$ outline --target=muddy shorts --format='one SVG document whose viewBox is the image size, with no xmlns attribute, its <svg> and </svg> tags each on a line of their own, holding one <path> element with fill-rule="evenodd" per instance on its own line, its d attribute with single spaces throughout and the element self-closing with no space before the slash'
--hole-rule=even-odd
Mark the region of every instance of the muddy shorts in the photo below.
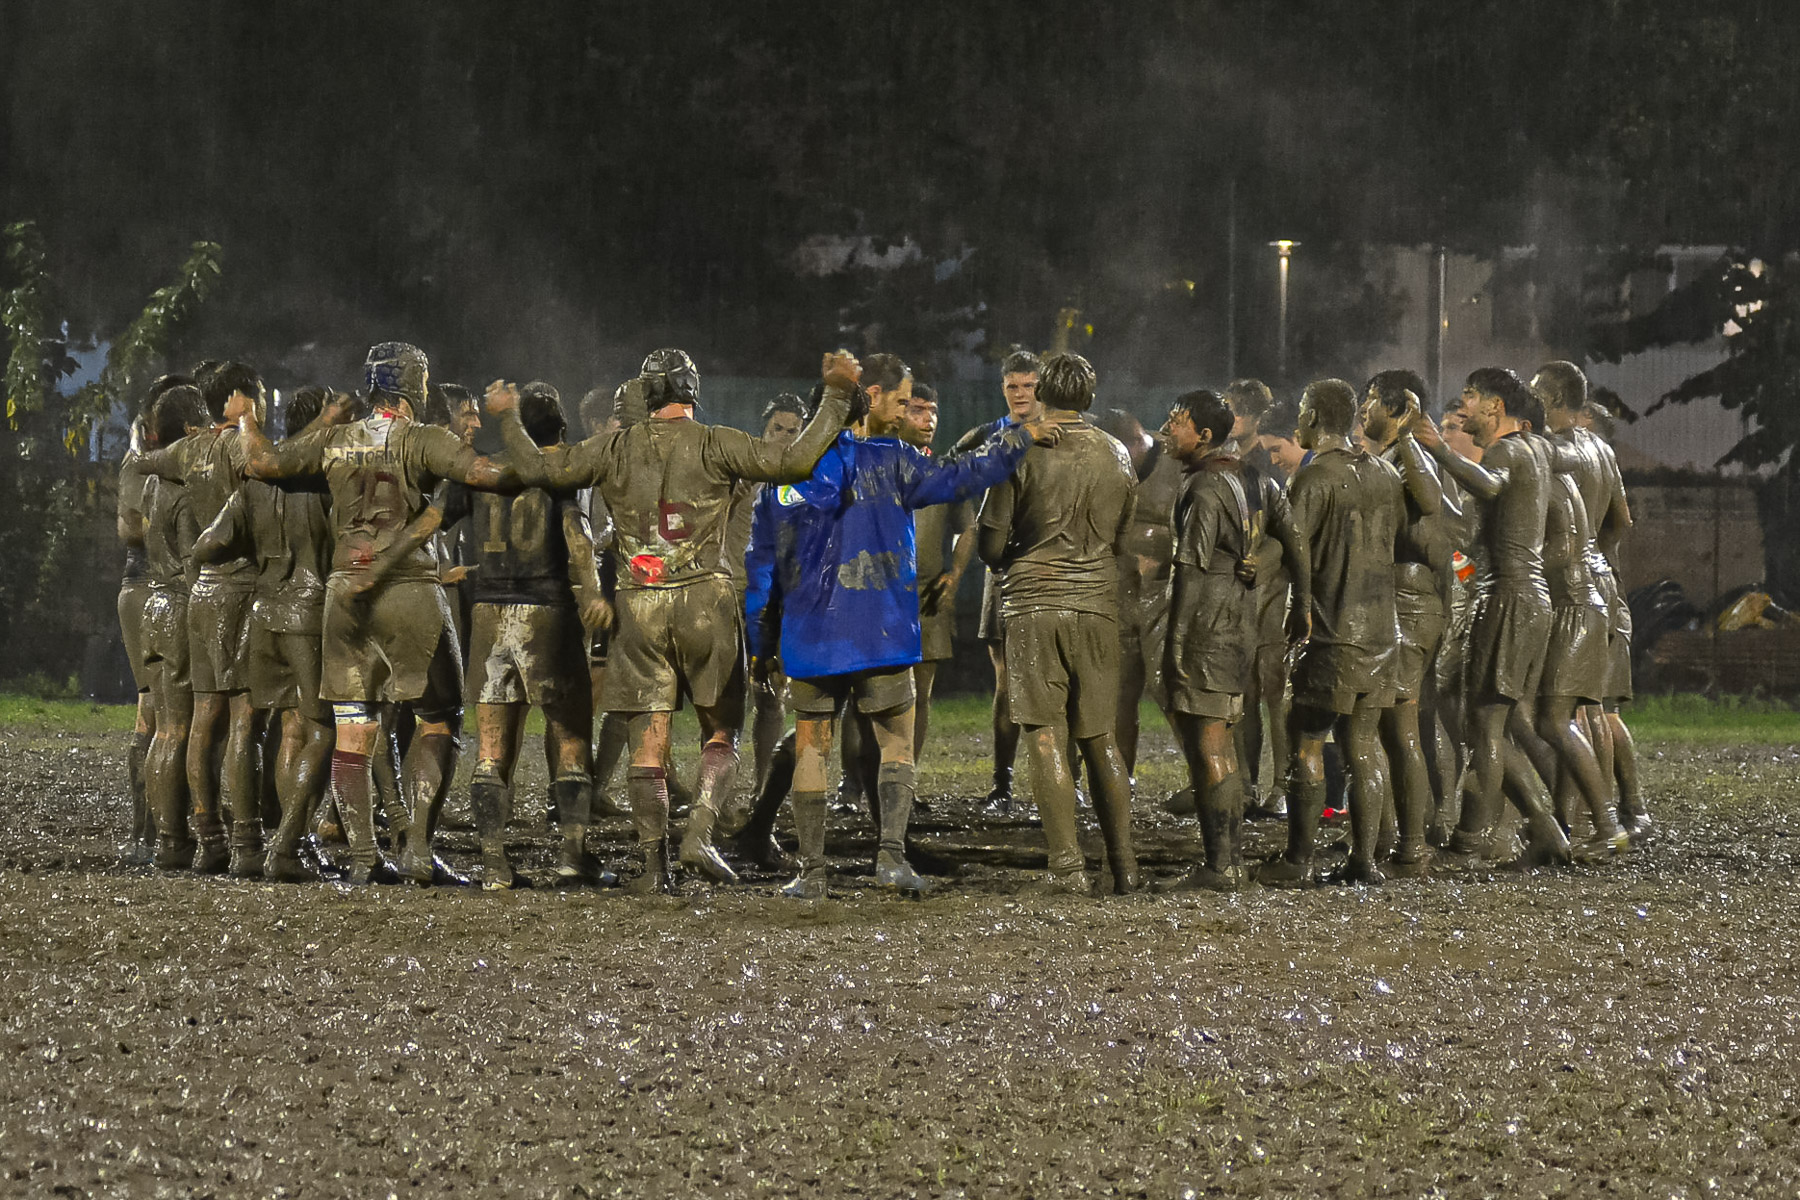
<svg viewBox="0 0 1800 1200">
<path fill-rule="evenodd" d="M 684 693 L 698 706 L 721 709 L 727 724 L 740 725 L 746 688 L 746 649 L 742 612 L 731 580 L 711 577 L 679 588 L 624 588 L 615 596 L 615 623 L 600 707 L 604 712 L 675 712 Z"/>
<path fill-rule="evenodd" d="M 153 687 L 158 682 L 172 693 L 192 692 L 188 647 L 188 600 L 186 595 L 172 590 L 152 589 L 144 609 L 142 628 L 143 636 L 143 659 L 147 670 L 152 673 Z"/>
<path fill-rule="evenodd" d="M 1079 740 L 1099 736 L 1116 729 L 1119 694 L 1120 641 L 1117 620 L 1111 616 L 1087 612 L 1042 610 L 1009 616 L 1005 623 L 1005 648 L 1010 715 L 1017 724 L 1036 727 L 1067 723 L 1071 734 Z"/>
<path fill-rule="evenodd" d="M 586 693 L 591 685 L 583 667 L 582 645 L 585 637 L 576 608 L 571 605 L 477 603 L 472 610 L 468 687 L 468 697 L 471 703 L 553 705 L 564 701 L 577 692 Z"/>
<path fill-rule="evenodd" d="M 148 692 L 152 685 L 153 675 L 144 659 L 144 632 L 145 610 L 152 591 L 147 579 L 125 581 L 121 586 L 117 601 L 117 610 L 123 642 L 136 688 L 140 692 Z"/>
<path fill-rule="evenodd" d="M 875 715 L 907 709 L 915 703 L 916 697 L 912 666 L 873 669 L 808 679 L 790 678 L 787 685 L 790 705 L 796 716 L 817 720 L 832 716 L 842 704 L 853 702 L 857 710 L 866 715 Z"/>
<path fill-rule="evenodd" d="M 954 631 L 955 625 L 954 596 L 946 595 L 941 600 L 939 609 L 935 614 L 927 615 L 922 612 L 920 617 L 921 631 L 922 659 L 926 661 L 940 661 L 954 657 Z"/>
<path fill-rule="evenodd" d="M 1608 617 L 1605 610 L 1589 605 L 1576 604 L 1555 607 L 1538 694 L 1545 697 L 1574 697 L 1585 703 L 1600 703 L 1608 681 Z"/>
<path fill-rule="evenodd" d="M 1181 610 L 1171 615 L 1172 629 L 1166 648 L 1162 672 L 1171 711 L 1221 719 L 1233 714 L 1229 701 L 1236 699 L 1235 715 L 1242 715 L 1242 696 L 1249 690 L 1254 652 L 1253 595 L 1234 579 L 1202 576 L 1194 580 L 1192 594 L 1184 599 Z"/>
<path fill-rule="evenodd" d="M 254 597 L 252 590 L 212 585 L 203 577 L 193 590 L 188 608 L 191 675 L 194 691 L 198 693 L 230 693 L 247 691 L 250 686 L 249 674 L 251 613 Z"/>
<path fill-rule="evenodd" d="M 1167 708 L 1167 693 L 1163 676 L 1163 660 L 1168 630 L 1168 602 L 1166 580 L 1160 587 L 1158 599 L 1146 600 L 1140 597 L 1122 601 L 1119 631 L 1122 676 L 1134 667 L 1143 682 L 1143 692 L 1161 708 Z"/>
<path fill-rule="evenodd" d="M 1360 704 L 1384 708 L 1394 704 L 1397 655 L 1393 649 L 1378 654 L 1350 644 L 1307 642 L 1294 667 L 1292 682 L 1294 705 L 1342 715 L 1351 714 Z"/>
<path fill-rule="evenodd" d="M 982 599 L 978 629 L 978 636 L 981 641 L 1001 645 L 1005 639 L 1005 629 L 1000 607 L 1000 590 L 999 577 L 990 569 L 984 576 Z"/>
<path fill-rule="evenodd" d="M 1460 697 L 1465 689 L 1469 640 L 1474 608 L 1473 589 L 1460 581 L 1453 581 L 1451 587 L 1451 611 L 1432 668 L 1440 695 Z"/>
<path fill-rule="evenodd" d="M 352 600 L 348 594 L 349 576 L 335 572 L 328 581 L 322 640 L 321 696 L 327 701 L 393 702 L 412 701 L 422 717 L 460 712 L 463 676 L 460 650 L 445 590 L 433 580 L 407 579 L 391 581 L 375 591 L 371 598 Z"/>
<path fill-rule="evenodd" d="M 1603 699 L 1607 702 L 1630 701 L 1634 696 L 1631 653 L 1633 628 L 1632 614 L 1627 600 L 1618 585 L 1616 576 L 1610 571 L 1594 573 L 1608 605 L 1608 668 Z"/>
<path fill-rule="evenodd" d="M 1537 696 L 1553 617 L 1547 597 L 1511 590 L 1493 592 L 1479 599 L 1470 634 L 1466 671 L 1470 702 L 1477 704 L 1530 700 Z"/>
<path fill-rule="evenodd" d="M 1436 598 L 1401 594 L 1398 615 L 1400 637 L 1396 654 L 1394 685 L 1396 699 L 1417 701 L 1422 697 L 1427 673 L 1445 633 L 1445 621 L 1442 606 Z"/>
<path fill-rule="evenodd" d="M 258 710 L 294 709 L 310 720 L 329 723 L 332 719 L 331 707 L 320 696 L 321 652 L 321 634 L 279 631 L 252 619 L 249 674 L 251 703 Z"/>
</svg>

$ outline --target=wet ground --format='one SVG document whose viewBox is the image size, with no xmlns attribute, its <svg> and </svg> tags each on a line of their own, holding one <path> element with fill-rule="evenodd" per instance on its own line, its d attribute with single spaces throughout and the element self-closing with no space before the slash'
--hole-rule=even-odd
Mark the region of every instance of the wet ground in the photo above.
<svg viewBox="0 0 1800 1200">
<path fill-rule="evenodd" d="M 1081 902 L 1022 894 L 1038 832 L 1013 823 L 957 832 L 969 805 L 938 798 L 926 839 L 965 868 L 944 894 L 918 904 L 856 893 L 861 824 L 842 817 L 833 833 L 850 888 L 845 900 L 801 907 L 773 897 L 774 879 L 660 902 L 546 889 L 510 894 L 249 884 L 121 870 L 110 864 L 121 826 L 124 735 L 0 729 L 0 804 L 0 1194 L 81 1196 L 738 1195 L 1792 1195 L 1800 1185 L 1800 909 L 1794 899 L 1799 758 L 1792 747 L 1644 747 L 1658 840 L 1622 864 L 1515 876 L 1396 882 L 1383 888 Z M 1153 739 L 1139 807 L 1149 866 L 1170 871 L 1190 850 L 1189 830 L 1154 807 L 1176 778 L 1165 740 Z M 951 729 L 922 777 L 925 791 L 969 791 L 982 772 L 973 723 Z M 547 868 L 549 842 L 523 800 L 527 865 Z M 450 858 L 470 863 L 473 841 L 452 828 Z"/>
</svg>

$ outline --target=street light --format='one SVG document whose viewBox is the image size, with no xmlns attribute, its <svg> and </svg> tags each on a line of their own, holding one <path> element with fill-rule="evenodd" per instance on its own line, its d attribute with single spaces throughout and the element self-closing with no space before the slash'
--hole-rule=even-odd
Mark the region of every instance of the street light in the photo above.
<svg viewBox="0 0 1800 1200">
<path fill-rule="evenodd" d="M 1290 260 L 1292 252 L 1301 243 L 1288 239 L 1279 239 L 1268 244 L 1278 250 L 1279 292 L 1278 356 L 1278 377 L 1285 381 L 1288 370 L 1288 301 Z"/>
</svg>

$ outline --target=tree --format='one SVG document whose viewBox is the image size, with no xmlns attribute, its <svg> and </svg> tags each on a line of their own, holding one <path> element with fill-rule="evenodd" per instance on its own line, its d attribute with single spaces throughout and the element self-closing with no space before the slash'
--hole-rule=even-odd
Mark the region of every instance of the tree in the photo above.
<svg viewBox="0 0 1800 1200">
<path fill-rule="evenodd" d="M 55 384 L 75 371 L 67 323 L 50 319 L 59 302 L 46 266 L 47 247 L 34 222 L 19 222 L 5 228 L 7 287 L 0 295 L 0 317 L 9 343 L 4 381 L 7 420 L 0 432 L 0 561 L 8 565 L 0 574 L 0 675 L 13 676 L 29 672 L 64 680 L 80 663 L 87 636 L 111 629 L 118 556 L 110 518 L 116 463 L 91 460 L 89 434 L 116 408 L 127 404 L 173 351 L 175 334 L 193 317 L 220 276 L 221 249 L 214 243 L 197 242 L 172 283 L 156 290 L 142 310 L 111 343 L 100 376 L 69 395 L 58 391 Z"/>
</svg>

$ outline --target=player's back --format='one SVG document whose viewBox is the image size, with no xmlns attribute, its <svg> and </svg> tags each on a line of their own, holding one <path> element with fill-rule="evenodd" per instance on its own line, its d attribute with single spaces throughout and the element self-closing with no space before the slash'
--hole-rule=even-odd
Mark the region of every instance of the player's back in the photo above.
<svg viewBox="0 0 1800 1200">
<path fill-rule="evenodd" d="M 1066 424 L 1062 437 L 1055 446 L 1033 445 L 1015 474 L 997 487 L 1014 489 L 1009 552 L 1002 588 L 1002 610 L 1007 616 L 1044 608 L 1115 614 L 1117 609 L 1117 566 L 1114 553 L 1134 509 L 1136 482 L 1127 452 L 1120 442 L 1084 420 Z"/>
</svg>

